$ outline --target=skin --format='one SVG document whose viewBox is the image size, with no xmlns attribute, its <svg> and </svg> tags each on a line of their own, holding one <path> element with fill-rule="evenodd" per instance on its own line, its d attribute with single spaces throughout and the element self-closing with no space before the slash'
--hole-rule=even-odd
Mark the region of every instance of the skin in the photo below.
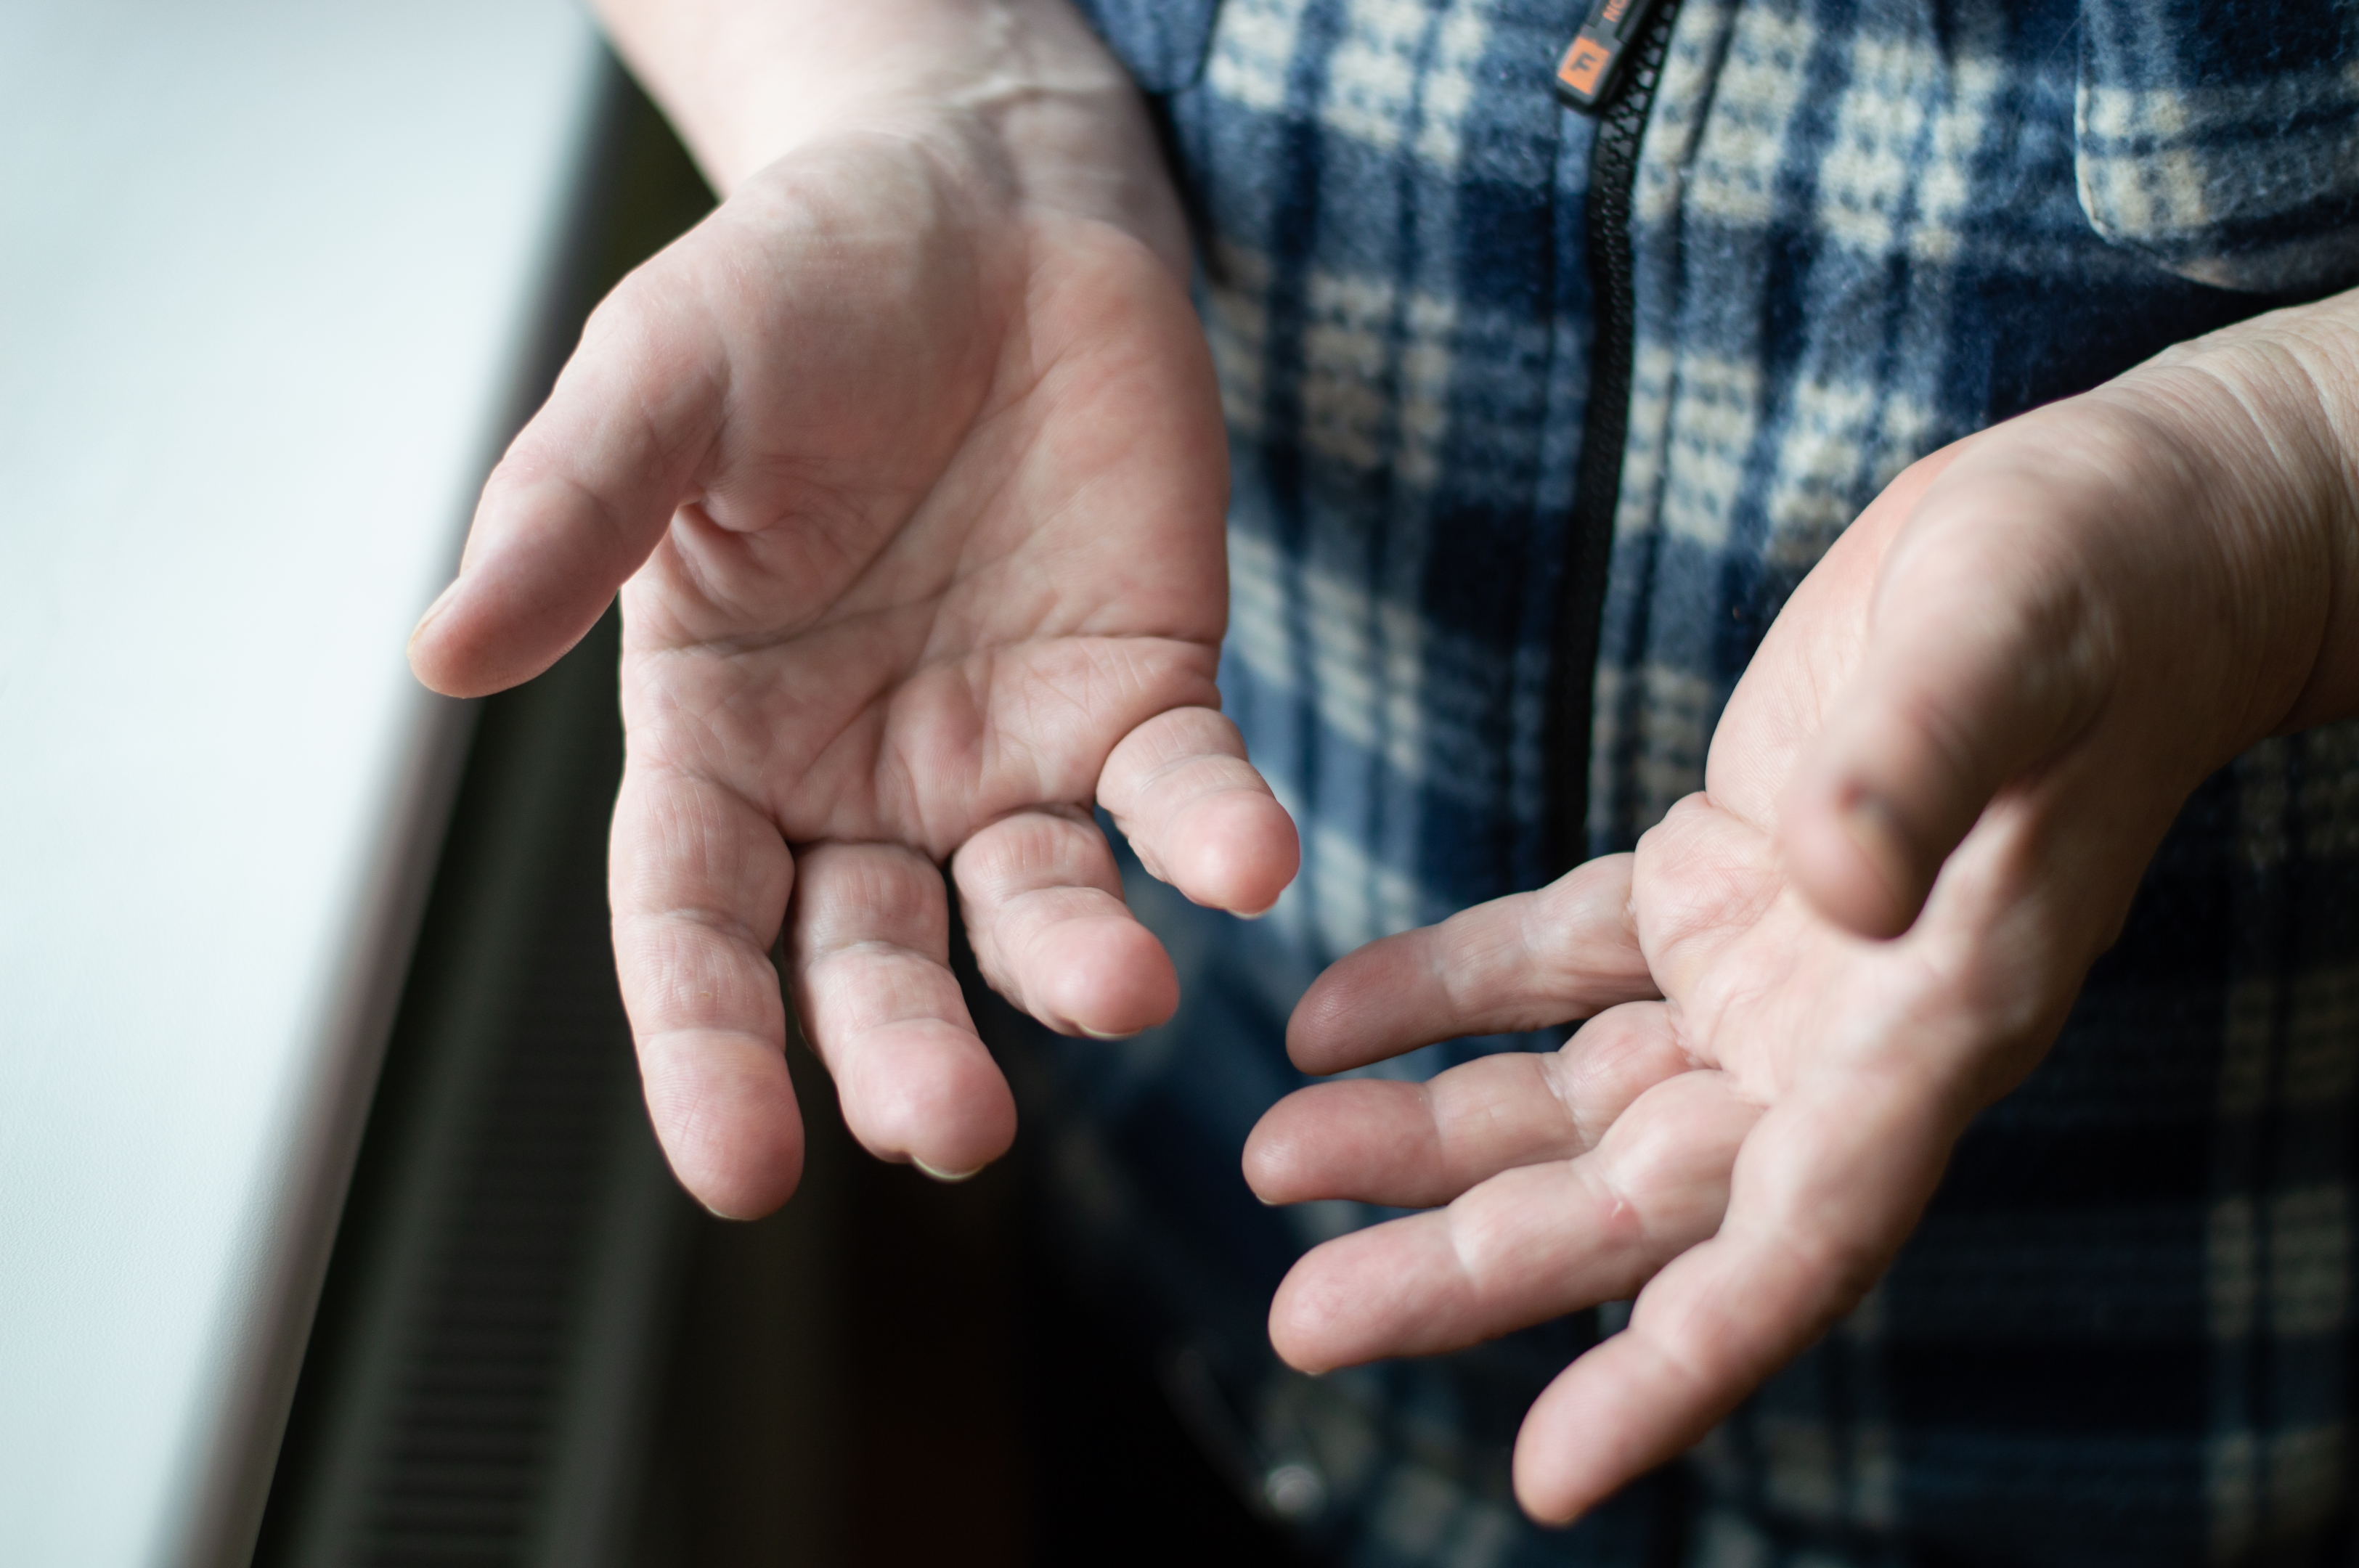
<svg viewBox="0 0 2359 1568">
<path fill-rule="evenodd" d="M 440 691 L 485 693 L 545 669 L 622 590 L 628 765 L 612 844 L 616 953 L 657 1130 L 682 1182 L 718 1213 L 762 1214 L 791 1192 L 801 1160 L 774 952 L 853 1132 L 875 1153 L 955 1177 L 1005 1152 L 1015 1112 L 947 969 L 946 866 L 985 979 L 1053 1027 L 1117 1036 L 1168 1018 L 1178 997 L 1169 959 L 1126 912 L 1091 804 L 1113 814 L 1148 868 L 1201 903 L 1252 914 L 1273 903 L 1297 867 L 1296 834 L 1219 713 L 1212 677 L 1225 615 L 1223 425 L 1204 346 L 1185 299 L 1186 233 L 1134 92 L 1061 0 L 609 1 L 608 27 L 727 198 L 713 217 L 618 288 L 484 491 L 461 573 L 415 634 L 413 665 Z M 1315 1249 L 1272 1305 L 1273 1343 L 1305 1370 L 1446 1349 L 1635 1292 L 1631 1326 L 1569 1367 L 1529 1413 L 1515 1455 L 1518 1498 L 1538 1519 L 1567 1520 L 1690 1442 L 1866 1292 L 1916 1220 L 1965 1123 L 2037 1065 L 2193 784 L 2259 737 L 2359 712 L 2354 537 L 2359 435 L 2359 304 L 2341 298 L 2252 321 L 1919 462 L 1853 525 L 1774 624 L 1714 735 L 1705 784 L 1627 855 L 1346 957 L 1301 1000 L 1287 1044 L 1299 1066 L 1326 1074 L 1458 1034 L 1590 1020 L 1558 1054 L 1484 1059 L 1422 1085 L 1352 1081 L 1310 1087 L 1271 1109 L 1245 1151 L 1247 1179 L 1270 1202 L 1340 1196 L 1430 1210 Z"/>
<path fill-rule="evenodd" d="M 1150 870 L 1203 904 L 1250 914 L 1268 907 L 1295 872 L 1297 837 L 1219 709 L 1213 677 L 1226 612 L 1224 439 L 1207 350 L 1184 293 L 1185 233 L 1128 81 L 1061 5 L 853 6 L 616 6 L 614 35 L 678 118 L 726 199 L 710 220 L 635 273 L 598 308 L 553 393 L 487 481 L 458 577 L 412 639 L 413 667 L 436 690 L 469 696 L 509 687 L 554 663 L 622 589 L 626 771 L 613 827 L 610 882 L 619 972 L 656 1130 L 681 1182 L 716 1213 L 755 1217 L 784 1202 L 799 1176 L 803 1133 L 784 1060 L 778 950 L 805 1036 L 829 1065 L 848 1126 L 870 1151 L 955 1179 L 1006 1151 L 1016 1109 L 949 970 L 946 863 L 982 972 L 999 991 L 1055 1028 L 1112 1038 L 1163 1022 L 1178 1002 L 1170 960 L 1123 905 L 1114 860 L 1089 809 L 1109 811 Z"/>
<path fill-rule="evenodd" d="M 1480 1059 L 1421 1085 L 1355 1080 L 1302 1089 L 1266 1113 L 1244 1156 L 1248 1181 L 1269 1202 L 1341 1196 L 1430 1210 L 1333 1240 L 1302 1258 L 1275 1298 L 1270 1332 L 1281 1355 L 1306 1371 L 1460 1346 L 1599 1302 L 1636 1296 L 1628 1327 L 1573 1362 L 1527 1414 L 1515 1454 L 1517 1497 L 1539 1520 L 1566 1521 L 1691 1443 L 1864 1296 L 1914 1225 L 1968 1119 L 2023 1079 L 2052 1042 L 2090 966 L 2118 933 L 2143 870 L 2193 785 L 2259 738 L 2359 712 L 2354 616 L 2359 310 L 2348 297 L 2267 317 L 2180 349 L 2096 391 L 1992 429 L 1917 463 L 1854 523 L 1775 622 L 1714 733 L 1703 790 L 1680 802 L 1632 854 L 1592 861 L 1555 883 L 1359 949 L 1321 977 L 1290 1020 L 1288 1052 L 1307 1071 L 1329 1073 L 1459 1034 L 1589 1019 L 1558 1054 Z"/>
</svg>

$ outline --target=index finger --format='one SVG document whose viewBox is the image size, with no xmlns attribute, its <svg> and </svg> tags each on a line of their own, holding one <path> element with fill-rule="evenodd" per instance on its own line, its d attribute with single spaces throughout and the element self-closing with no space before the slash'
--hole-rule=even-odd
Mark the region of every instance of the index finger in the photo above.
<svg viewBox="0 0 2359 1568">
<path fill-rule="evenodd" d="M 1592 860 L 1536 892 L 1514 895 L 1472 907 L 1440 924 L 1380 939 L 1349 954 L 1322 973 L 1298 1003 L 1288 1027 L 1288 1054 L 1305 1072 L 1324 1074 L 1364 1065 L 1429 1044 L 1467 1034 L 1528 1030 L 1593 1016 L 1609 1007 L 1659 996 L 1639 946 L 1630 901 L 1634 857 L 1624 853 Z"/>
<path fill-rule="evenodd" d="M 1248 1184 L 1266 1204 L 1338 1198 L 1398 1207 L 1426 1207 L 1448 1203 L 1506 1168 L 1575 1158 L 1593 1147 L 1642 1093 L 1696 1065 L 1682 1049 L 1660 1003 L 1638 1002 L 1609 1010 L 1585 1024 L 1555 1053 L 1510 1052 L 1478 1057 L 1420 1083 L 1357 1078 L 1312 1085 L 1294 1092 L 1266 1112 L 1248 1138 L 1243 1162 Z"/>
</svg>

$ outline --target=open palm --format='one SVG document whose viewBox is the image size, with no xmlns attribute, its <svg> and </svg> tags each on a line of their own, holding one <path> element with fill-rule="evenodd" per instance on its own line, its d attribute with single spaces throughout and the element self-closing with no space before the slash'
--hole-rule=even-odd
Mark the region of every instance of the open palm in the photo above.
<svg viewBox="0 0 2359 1568">
<path fill-rule="evenodd" d="M 983 973 L 1008 998 L 1060 1030 L 1116 1036 L 1161 1022 L 1178 1000 L 1169 958 L 1127 912 L 1093 804 L 1115 816 L 1148 866 L 1201 903 L 1251 913 L 1272 903 L 1295 870 L 1295 834 L 1219 712 L 1213 676 L 1225 614 L 1223 441 L 1207 354 L 1180 286 L 1157 254 L 1110 223 L 1026 209 L 904 140 L 846 138 L 768 168 L 602 305 L 554 393 L 487 485 L 460 579 L 423 622 L 412 655 L 429 685 L 461 693 L 495 689 L 538 672 L 579 637 L 623 582 L 627 770 L 614 827 L 613 889 L 620 972 L 658 1133 L 685 1184 L 721 1212 L 760 1213 L 787 1195 L 799 1170 L 801 1130 L 781 1053 L 784 1021 L 772 955 L 781 934 L 804 1032 L 830 1065 L 853 1131 L 874 1152 L 957 1175 L 1003 1152 L 1015 1130 L 1012 1099 L 974 1032 L 948 965 L 947 860 Z"/>
<path fill-rule="evenodd" d="M 1929 458 L 1891 486 L 1795 592 L 1734 695 L 1712 743 L 1705 783 L 1626 854 L 1590 862 L 1556 883 L 1360 949 L 1324 974 L 1295 1011 L 1288 1045 L 1298 1065 L 1327 1074 L 1450 1036 L 1588 1020 L 1559 1053 L 1491 1055 L 1419 1084 L 1354 1079 L 1302 1089 L 1271 1110 L 1247 1145 L 1246 1176 L 1268 1202 L 1335 1197 L 1430 1209 L 1318 1247 L 1287 1278 L 1270 1316 L 1277 1348 L 1306 1370 L 1456 1347 L 1596 1303 L 1636 1296 L 1629 1325 L 1569 1367 L 1533 1406 L 1516 1450 L 1518 1496 L 1542 1519 L 1567 1519 L 1686 1445 L 1864 1295 L 1914 1225 L 1967 1120 L 2027 1074 L 2059 1030 L 2089 967 L 2118 932 L 2146 861 L 2201 776 L 2271 730 L 2339 711 L 2305 694 L 2335 590 L 2333 514 L 2295 488 L 2267 434 L 2304 433 L 2318 403 L 2298 364 L 2229 345 L 2180 354 Z"/>
</svg>

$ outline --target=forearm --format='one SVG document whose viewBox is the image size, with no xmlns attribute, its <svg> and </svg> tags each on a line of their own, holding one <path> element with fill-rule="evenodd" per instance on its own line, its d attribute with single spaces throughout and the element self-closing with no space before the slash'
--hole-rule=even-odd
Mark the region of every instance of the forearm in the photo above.
<svg viewBox="0 0 2359 1568">
<path fill-rule="evenodd" d="M 674 123 L 709 176 L 724 195 L 758 169 L 818 139 L 864 133 L 918 139 L 974 179 L 997 182 L 1013 200 L 1117 223 L 1147 242 L 1183 275 L 1188 262 L 1186 231 L 1137 90 L 1066 0 L 594 0 L 618 50 Z"/>
</svg>

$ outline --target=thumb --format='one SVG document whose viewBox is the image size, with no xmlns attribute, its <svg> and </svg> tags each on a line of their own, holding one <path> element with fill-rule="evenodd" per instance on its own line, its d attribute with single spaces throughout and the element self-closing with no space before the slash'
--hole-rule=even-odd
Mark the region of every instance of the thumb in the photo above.
<svg viewBox="0 0 2359 1568">
<path fill-rule="evenodd" d="M 473 521 L 459 576 L 430 606 L 412 634 L 408 656 L 418 678 L 449 696 L 478 696 L 514 686 L 544 671 L 589 632 L 622 584 L 651 554 L 703 463 L 718 428 L 727 365 L 709 319 L 659 257 L 628 279 L 594 312 L 547 403 L 516 439 L 486 483 Z"/>
<path fill-rule="evenodd" d="M 2112 642 L 2074 542 L 2088 535 L 2069 515 L 2080 500 L 2049 476 L 2006 465 L 1959 463 L 1929 490 L 1882 559 L 1874 593 L 1870 624 L 1856 672 L 1787 787 L 1778 813 L 1779 847 L 1791 881 L 1826 918 L 1865 936 L 1894 937 L 1914 924 L 1944 862 L 2006 782 L 2063 748 L 2093 720 L 2107 689 Z"/>
</svg>

